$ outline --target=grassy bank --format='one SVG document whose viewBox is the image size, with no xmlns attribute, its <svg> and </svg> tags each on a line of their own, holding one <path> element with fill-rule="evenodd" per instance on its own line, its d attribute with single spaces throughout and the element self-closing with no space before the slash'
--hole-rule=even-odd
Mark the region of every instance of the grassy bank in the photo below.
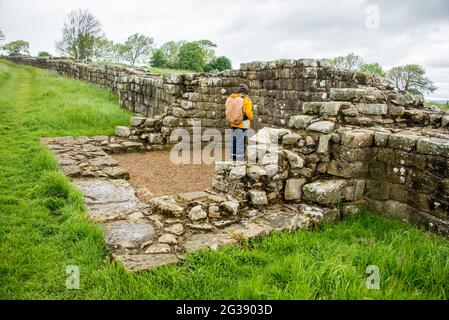
<svg viewBox="0 0 449 320">
<path fill-rule="evenodd" d="M 240 248 L 232 247 L 215 252 L 205 251 L 188 256 L 183 264 L 135 274 L 127 274 L 121 266 L 109 261 L 100 228 L 87 221 L 80 195 L 59 172 L 52 156 L 38 141 L 42 136 L 112 134 L 115 125 L 128 123 L 130 115 L 118 106 L 116 97 L 106 91 L 44 71 L 0 61 L 0 233 L 0 299 L 77 299 L 212 299 L 216 298 L 271 299 L 447 299 L 449 290 L 449 242 L 400 222 L 365 213 L 337 225 L 328 226 L 317 232 L 300 231 L 290 234 L 275 234 L 249 246 Z M 65 268 L 69 265 L 78 265 L 81 272 L 81 290 L 67 290 Z M 368 265 L 379 266 L 381 278 L 380 290 L 368 290 L 365 286 L 365 270 Z"/>
</svg>

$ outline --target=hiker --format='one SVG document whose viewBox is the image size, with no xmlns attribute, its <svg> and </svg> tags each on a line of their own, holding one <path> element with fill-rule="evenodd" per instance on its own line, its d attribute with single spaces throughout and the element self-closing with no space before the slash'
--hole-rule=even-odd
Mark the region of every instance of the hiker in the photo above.
<svg viewBox="0 0 449 320">
<path fill-rule="evenodd" d="M 245 140 L 247 133 L 247 131 L 250 127 L 250 122 L 253 117 L 252 106 L 252 102 L 249 96 L 249 87 L 245 84 L 241 84 L 238 89 L 237 93 L 231 94 L 228 98 L 225 105 L 226 107 L 226 118 L 232 128 L 232 135 L 231 156 L 233 161 L 244 161 L 245 147 Z"/>
</svg>

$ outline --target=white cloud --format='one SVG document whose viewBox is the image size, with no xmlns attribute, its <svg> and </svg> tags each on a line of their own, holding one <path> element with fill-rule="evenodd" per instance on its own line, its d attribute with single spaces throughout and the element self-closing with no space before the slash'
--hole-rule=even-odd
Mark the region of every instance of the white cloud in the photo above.
<svg viewBox="0 0 449 320">
<path fill-rule="evenodd" d="M 21 38 L 30 42 L 32 54 L 43 50 L 55 53 L 54 43 L 60 36 L 63 20 L 69 11 L 79 8 L 87 8 L 101 20 L 106 35 L 116 41 L 124 41 L 128 35 L 136 32 L 145 33 L 155 38 L 157 45 L 172 40 L 208 38 L 218 44 L 218 53 L 229 56 L 237 68 L 239 63 L 255 60 L 270 60 L 282 58 L 320 57 L 330 57 L 354 52 L 364 57 L 367 62 L 378 62 L 387 67 L 409 63 L 419 63 L 425 67 L 430 78 L 435 81 L 439 89 L 432 97 L 442 99 L 449 99 L 449 61 L 446 56 L 449 51 L 449 2 L 445 0 L 420 1 L 416 0 L 391 1 L 383 0 L 343 0 L 339 1 L 325 0 L 304 1 L 288 0 L 230 0 L 226 1 L 210 0 L 171 0 L 157 1 L 129 0 L 125 1 L 85 0 L 60 1 L 56 0 L 0 0 L 0 28 L 6 33 L 7 41 Z M 380 12 L 380 30 L 370 30 L 366 26 L 366 9 L 367 5 L 378 5 Z"/>
</svg>

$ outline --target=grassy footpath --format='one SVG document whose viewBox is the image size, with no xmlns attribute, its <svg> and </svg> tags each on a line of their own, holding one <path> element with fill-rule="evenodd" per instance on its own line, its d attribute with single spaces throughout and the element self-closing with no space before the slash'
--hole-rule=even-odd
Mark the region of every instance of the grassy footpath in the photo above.
<svg viewBox="0 0 449 320">
<path fill-rule="evenodd" d="M 113 95 L 83 83 L 59 77 L 45 71 L 0 61 L 0 299 L 77 299 L 197 299 L 223 298 L 286 299 L 416 299 L 447 299 L 449 295 L 449 242 L 405 224 L 369 214 L 358 216 L 337 225 L 328 226 L 318 232 L 301 231 L 290 234 L 275 234 L 243 248 L 225 248 L 217 252 L 204 251 L 189 256 L 182 265 L 165 267 L 152 271 L 129 275 L 118 265 L 109 261 L 100 229 L 86 220 L 80 195 L 58 171 L 53 156 L 38 142 L 41 136 L 111 134 L 115 125 L 126 124 L 131 116 L 119 107 Z M 364 284 L 366 265 L 378 265 L 381 273 L 381 291 L 367 290 Z M 69 265 L 79 265 L 81 272 L 81 290 L 67 290 L 65 286 L 65 268 Z"/>
</svg>

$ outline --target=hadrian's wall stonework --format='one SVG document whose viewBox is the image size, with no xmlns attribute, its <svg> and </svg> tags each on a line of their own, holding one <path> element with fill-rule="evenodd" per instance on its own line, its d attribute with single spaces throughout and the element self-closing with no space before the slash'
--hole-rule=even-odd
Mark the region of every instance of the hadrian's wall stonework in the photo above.
<svg viewBox="0 0 449 320">
<path fill-rule="evenodd" d="M 115 227 L 106 227 L 106 235 L 115 251 L 131 269 L 140 269 L 176 261 L 185 252 L 206 246 L 214 247 L 235 241 L 232 234 L 254 237 L 275 230 L 292 230 L 309 226 L 324 220 L 337 220 L 365 208 L 417 224 L 440 234 L 449 235 L 449 114 L 425 109 L 421 98 L 394 90 L 385 80 L 368 74 L 334 69 L 324 60 L 287 60 L 242 64 L 240 70 L 231 70 L 216 74 L 197 74 L 154 76 L 145 71 L 117 66 L 99 66 L 74 62 L 69 60 L 26 57 L 7 57 L 12 61 L 53 70 L 59 73 L 106 87 L 119 95 L 121 105 L 137 113 L 128 127 L 116 127 L 116 137 L 66 138 L 47 141 L 50 148 L 56 153 L 65 174 L 76 179 L 93 179 L 93 188 L 83 181 L 76 184 L 88 195 L 101 185 L 120 179 L 120 187 L 114 182 L 110 188 L 119 190 L 125 184 L 128 191 L 132 188 L 123 181 L 129 176 L 107 156 L 111 153 L 153 150 L 178 142 L 171 134 L 175 128 L 184 128 L 197 135 L 192 126 L 200 124 L 202 129 L 215 128 L 222 130 L 228 127 L 224 117 L 224 100 L 241 83 L 249 84 L 255 107 L 254 127 L 258 130 L 249 139 L 248 155 L 253 162 L 215 162 L 216 173 L 209 190 L 195 194 L 176 195 L 153 199 L 146 207 L 134 198 L 131 212 L 118 212 L 107 206 L 100 209 L 93 203 L 91 215 L 97 220 L 112 223 L 144 218 L 144 224 L 151 224 L 160 238 L 149 243 L 152 249 L 144 249 L 144 243 L 125 249 L 108 237 Z M 176 225 L 179 232 L 169 231 Z M 280 147 L 272 149 L 273 144 Z"/>
</svg>

